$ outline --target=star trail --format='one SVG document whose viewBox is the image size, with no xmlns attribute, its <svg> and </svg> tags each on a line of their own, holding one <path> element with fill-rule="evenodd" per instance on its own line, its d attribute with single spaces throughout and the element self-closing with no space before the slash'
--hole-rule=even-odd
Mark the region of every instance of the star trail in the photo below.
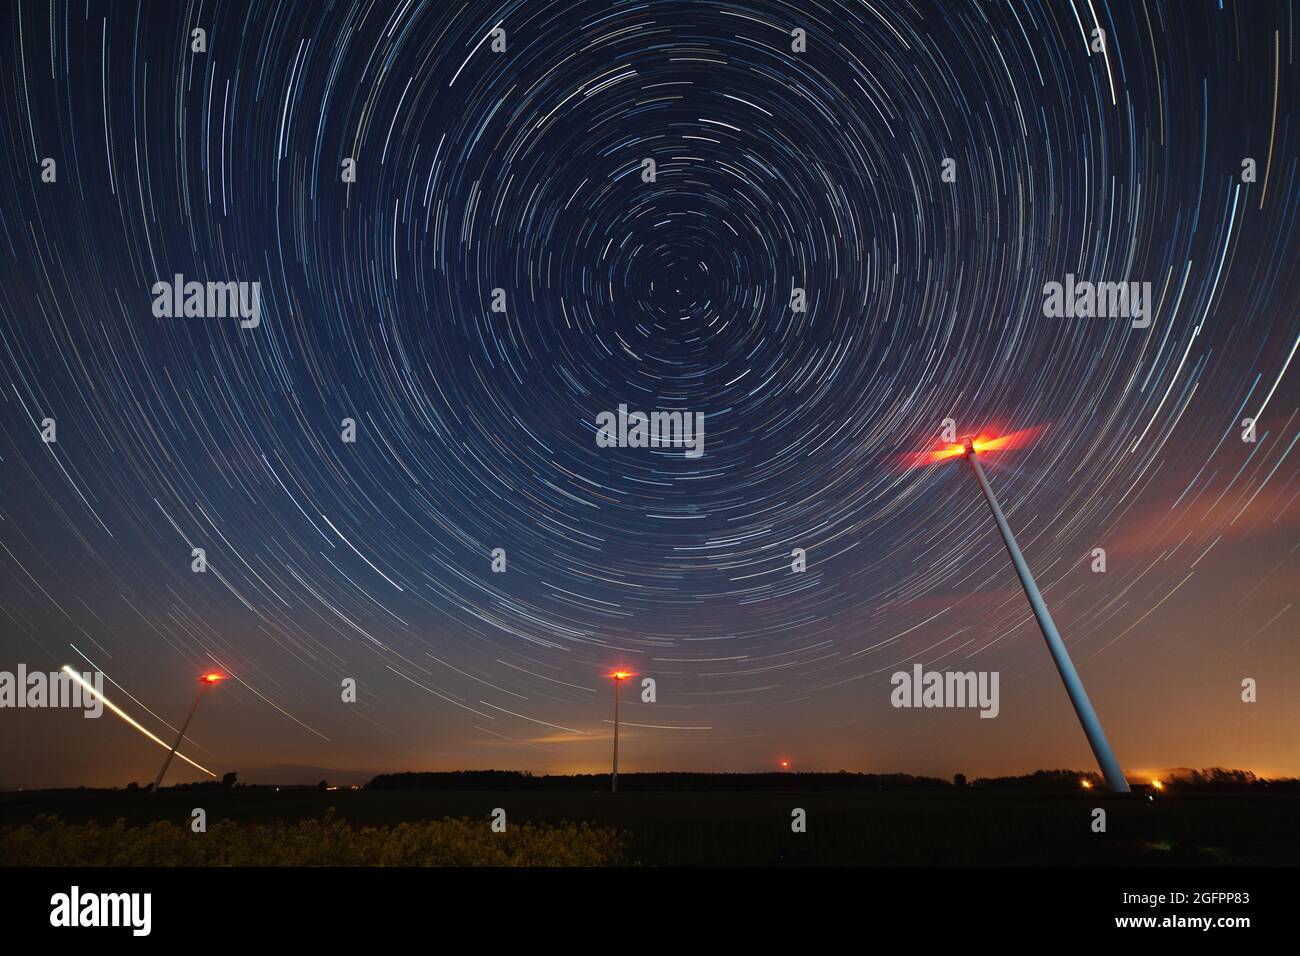
<svg viewBox="0 0 1300 956">
<path fill-rule="evenodd" d="M 622 769 L 771 769 L 788 756 L 805 769 L 1004 772 L 1093 765 L 977 487 L 940 453 L 945 419 L 961 433 L 1034 437 L 984 464 L 1125 767 L 1230 766 L 1296 775 L 1300 693 L 1297 617 L 1300 468 L 1297 13 L 1294 3 L 1071 0 L 1011 2 L 381 2 L 77 3 L 9 5 L 0 34 L 0 242 L 0 667 L 102 669 L 110 694 L 154 735 L 173 737 L 199 674 L 217 667 L 232 677 L 206 699 L 184 749 L 205 766 L 252 776 L 493 767 L 559 772 L 608 768 L 614 668 L 637 674 L 623 694 Z M 30 709 L 4 715 L 0 784 L 23 786 L 151 779 L 157 751 L 119 722 Z M 890 708 L 889 673 L 916 666 L 1000 671 L 999 719 Z M 701 416 L 703 451 L 601 444 L 599 416 L 620 408 Z M 1149 284 L 1148 320 L 1044 311 L 1045 287 L 1068 281 Z M 1241 679 L 1260 681 L 1257 710 L 1240 702 Z M 205 292 L 187 312 L 185 282 Z"/>
</svg>

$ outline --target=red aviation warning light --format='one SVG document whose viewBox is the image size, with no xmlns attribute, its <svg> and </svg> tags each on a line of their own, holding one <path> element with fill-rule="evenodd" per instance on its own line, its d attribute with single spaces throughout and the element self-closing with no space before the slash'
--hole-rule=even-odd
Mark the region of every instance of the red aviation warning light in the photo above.
<svg viewBox="0 0 1300 956">
<path fill-rule="evenodd" d="M 1044 429 L 1036 426 L 1011 433 L 996 436 L 985 431 L 973 436 L 966 436 L 954 443 L 946 443 L 939 447 L 930 451 L 908 456 L 908 464 L 912 467 L 921 467 L 957 457 L 964 457 L 970 454 L 972 450 L 977 453 L 1008 450 L 1024 447 Z"/>
</svg>

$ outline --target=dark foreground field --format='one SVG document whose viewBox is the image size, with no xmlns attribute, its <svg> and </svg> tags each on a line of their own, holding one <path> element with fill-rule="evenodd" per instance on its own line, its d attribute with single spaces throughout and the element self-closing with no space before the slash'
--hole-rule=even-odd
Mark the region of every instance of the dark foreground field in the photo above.
<svg viewBox="0 0 1300 956">
<path fill-rule="evenodd" d="M 54 815 L 67 824 L 124 822 L 130 828 L 167 820 L 169 839 L 199 841 L 221 832 L 227 839 L 263 824 L 262 834 L 278 832 L 273 825 L 323 819 L 331 809 L 355 831 L 372 826 L 371 838 L 426 841 L 430 848 L 418 863 L 502 862 L 496 855 L 476 856 L 488 840 L 503 840 L 490 830 L 490 815 L 498 806 L 506 811 L 510 837 L 519 835 L 522 824 L 592 823 L 596 834 L 536 827 L 531 832 L 532 846 L 582 842 L 581 852 L 548 856 L 539 849 L 519 862 L 645 865 L 1064 865 L 1294 865 L 1300 862 L 1300 795 L 1169 793 L 1150 803 L 1142 796 L 1119 798 L 1092 793 L 953 790 L 934 792 L 699 792 L 337 791 L 236 789 L 232 791 L 165 791 L 156 797 L 119 791 L 55 791 L 0 794 L 0 848 L 25 846 L 26 860 L 0 859 L 0 865 L 32 861 L 32 830 L 19 842 L 14 835 L 41 815 Z M 321 864 L 357 862 L 337 831 L 326 826 L 290 831 L 291 839 L 321 844 L 289 861 L 279 859 L 268 841 L 264 865 L 307 860 Z M 427 840 L 431 828 L 382 829 L 459 817 L 468 821 Z M 208 834 L 190 833 L 190 812 L 198 806 L 207 811 Z M 791 832 L 791 813 L 796 807 L 807 811 L 807 832 Z M 1107 811 L 1107 833 L 1091 831 L 1094 807 Z M 416 862 L 409 854 L 375 857 L 383 861 Z M 41 861 L 73 864 L 105 861 L 61 858 Z M 76 841 L 63 840 L 58 853 L 75 853 Z M 459 848 L 450 857 L 444 854 L 450 840 Z"/>
</svg>

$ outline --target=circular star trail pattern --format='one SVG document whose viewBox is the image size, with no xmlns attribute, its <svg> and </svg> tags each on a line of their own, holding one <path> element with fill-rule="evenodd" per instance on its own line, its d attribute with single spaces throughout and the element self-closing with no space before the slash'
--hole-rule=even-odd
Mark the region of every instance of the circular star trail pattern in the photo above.
<svg viewBox="0 0 1300 956">
<path fill-rule="evenodd" d="M 445 3 L 14 7 L 6 16 L 2 141 L 11 181 L 0 203 L 9 273 L 2 304 L 5 644 L 20 660 L 97 666 L 164 725 L 200 668 L 226 667 L 241 715 L 198 739 L 216 753 L 263 739 L 325 755 L 415 733 L 424 759 L 444 745 L 517 743 L 543 767 L 566 765 L 560 741 L 607 740 L 608 671 L 617 665 L 659 682 L 659 703 L 630 702 L 627 718 L 666 764 L 700 746 L 724 764 L 732 746 L 782 747 L 783 735 L 839 735 L 841 764 L 871 765 L 872 721 L 887 709 L 889 672 L 912 664 L 1002 670 L 1008 697 L 1021 681 L 1066 705 L 985 507 L 963 464 L 906 467 L 951 417 L 960 431 L 1042 429 L 1033 444 L 987 465 L 1080 667 L 1102 701 L 1139 692 L 1119 674 L 1140 650 L 1211 657 L 1294 634 L 1297 394 L 1296 17 L 1285 5 L 1194 3 Z M 153 317 L 151 285 L 179 273 L 187 280 L 261 282 L 262 321 Z M 1044 283 L 1081 280 L 1151 282 L 1153 323 L 1044 317 Z M 704 453 L 597 446 L 596 415 L 619 408 L 704 413 Z M 1250 626 L 1170 635 L 1166 613 L 1216 587 Z M 1255 557 L 1242 581 L 1209 569 L 1234 547 Z M 344 676 L 361 683 L 356 707 L 337 702 Z M 1112 572 L 1090 573 L 1095 547 L 1110 549 Z M 1258 417 L 1258 442 L 1239 440 L 1243 417 Z M 191 549 L 205 549 L 209 572 L 191 572 Z"/>
</svg>

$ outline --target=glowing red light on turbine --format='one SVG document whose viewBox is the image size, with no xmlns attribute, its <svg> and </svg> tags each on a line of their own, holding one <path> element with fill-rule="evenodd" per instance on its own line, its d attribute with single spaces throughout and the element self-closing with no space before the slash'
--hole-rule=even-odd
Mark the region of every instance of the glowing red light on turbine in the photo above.
<svg viewBox="0 0 1300 956">
<path fill-rule="evenodd" d="M 630 672 L 620 670 L 612 673 L 609 676 L 616 680 L 620 681 L 633 676 Z"/>
<path fill-rule="evenodd" d="M 927 464 L 944 460 L 950 458 L 965 455 L 966 451 L 964 444 L 949 444 L 942 448 L 932 451 L 921 456 L 921 463 Z"/>
<path fill-rule="evenodd" d="M 929 451 L 907 456 L 906 461 L 910 467 L 921 467 L 953 458 L 966 456 L 967 452 L 966 442 L 969 441 L 971 446 L 976 453 L 1007 450 L 1022 447 L 1027 444 L 1043 429 L 1040 425 L 1008 434 L 998 435 L 985 431 L 955 443 L 945 443 L 940 447 Z"/>
<path fill-rule="evenodd" d="M 781 760 L 780 765 L 782 769 L 788 769 L 790 765 L 789 760 Z"/>
<path fill-rule="evenodd" d="M 213 684 L 221 680 L 226 679 L 224 675 L 216 672 L 212 672 L 204 675 L 199 679 L 203 682 L 209 684 Z"/>
</svg>

